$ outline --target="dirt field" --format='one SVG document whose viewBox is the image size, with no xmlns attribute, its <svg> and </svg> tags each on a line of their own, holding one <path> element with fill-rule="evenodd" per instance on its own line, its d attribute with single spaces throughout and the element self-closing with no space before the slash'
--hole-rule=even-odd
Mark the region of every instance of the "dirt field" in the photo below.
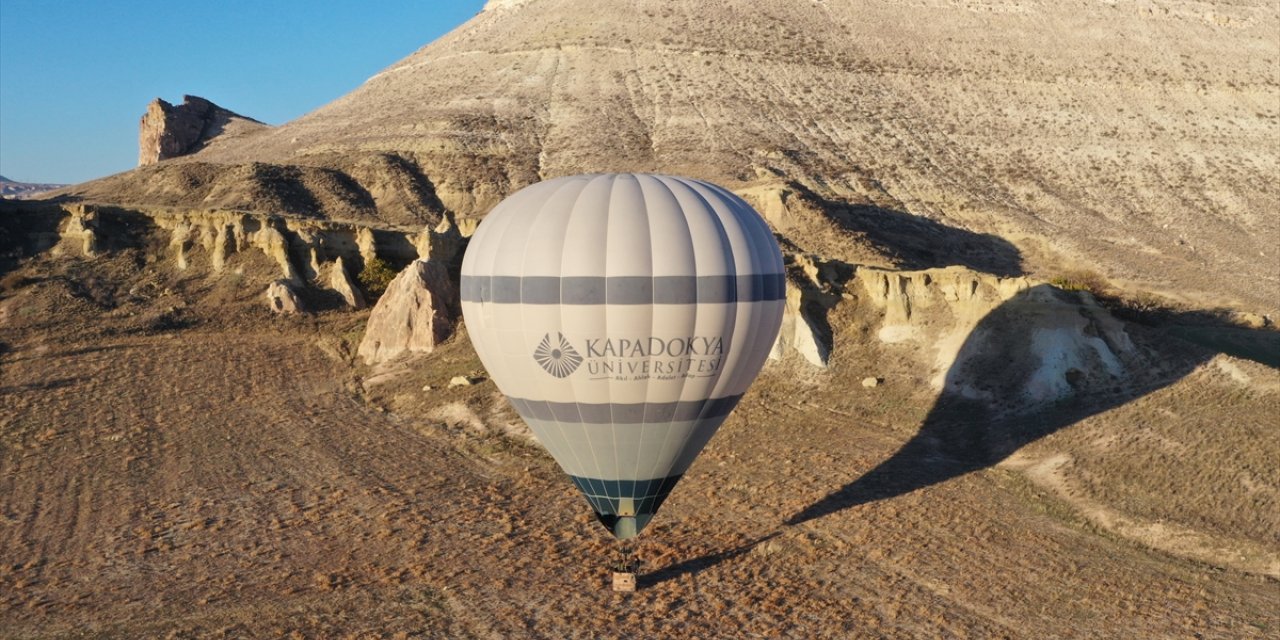
<svg viewBox="0 0 1280 640">
<path fill-rule="evenodd" d="M 789 361 L 772 364 L 640 539 L 641 589 L 618 595 L 605 587 L 613 543 L 548 456 L 518 437 L 499 435 L 512 416 L 495 404 L 492 382 L 451 390 L 448 379 L 480 369 L 464 336 L 381 384 L 350 358 L 365 316 L 351 311 L 273 319 L 252 288 L 171 275 L 122 255 L 92 263 L 39 263 L 5 277 L 0 313 L 0 637 L 354 637 L 681 637 L 1264 638 L 1280 629 L 1276 578 L 1154 549 L 1169 540 L 1144 539 L 1081 508 L 1081 500 L 1102 505 L 1140 525 L 1184 513 L 1183 526 L 1212 534 L 1217 528 L 1275 554 L 1274 464 L 1255 469 L 1256 496 L 1239 508 L 1191 493 L 1186 510 L 1139 480 L 1123 458 L 1155 430 L 1171 443 L 1207 423 L 1152 416 L 1205 404 L 1194 394 L 1233 384 L 1221 361 L 1255 378 L 1275 370 L 1220 358 L 1153 394 L 1092 414 L 1023 447 L 1001 465 L 901 453 L 939 413 L 911 358 L 866 344 L 820 375 Z M 1276 445 L 1265 428 L 1276 394 L 1256 388 L 1210 410 L 1220 425 L 1251 417 L 1263 455 Z M 1041 482 L 1066 451 L 1095 483 L 1069 489 Z M 1225 426 L 1207 442 L 1229 449 L 1250 447 Z M 886 381 L 875 390 L 847 383 L 872 370 Z M 1085 448 L 1109 433 L 1121 444 Z"/>
</svg>

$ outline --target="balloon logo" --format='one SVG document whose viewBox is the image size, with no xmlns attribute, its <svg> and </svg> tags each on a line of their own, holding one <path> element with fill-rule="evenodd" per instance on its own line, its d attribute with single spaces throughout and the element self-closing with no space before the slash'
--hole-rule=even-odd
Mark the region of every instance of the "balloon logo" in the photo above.
<svg viewBox="0 0 1280 640">
<path fill-rule="evenodd" d="M 558 334 L 558 340 L 557 345 L 553 347 L 549 332 L 543 339 L 535 352 L 535 358 L 545 371 L 558 378 L 563 378 L 573 373 L 582 362 L 582 358 L 567 341 L 562 334 Z"/>
<path fill-rule="evenodd" d="M 786 297 L 782 253 L 766 223 L 749 205 L 725 189 L 703 181 L 662 175 L 613 174 L 564 177 L 532 185 L 503 200 L 480 224 L 463 257 L 461 284 L 463 315 L 478 356 L 502 392 L 587 499 L 602 523 L 619 539 L 632 538 L 644 528 L 758 374 L 779 331 Z"/>
</svg>

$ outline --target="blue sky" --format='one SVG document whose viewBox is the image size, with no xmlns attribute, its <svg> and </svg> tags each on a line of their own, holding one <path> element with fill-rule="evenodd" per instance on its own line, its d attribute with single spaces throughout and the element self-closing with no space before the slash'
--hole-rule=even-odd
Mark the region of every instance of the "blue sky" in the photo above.
<svg viewBox="0 0 1280 640">
<path fill-rule="evenodd" d="M 147 0 L 94 1 L 74 0 L 0 0 L 0 176 L 27 182 L 75 183 L 130 169 L 137 161 L 137 124 L 148 102 L 157 96 L 177 103 L 183 94 L 199 95 L 234 111 L 274 125 L 292 120 L 349 92 L 368 77 L 468 20 L 482 9 L 484 0 L 380 0 L 373 3 L 289 0 L 186 2 Z"/>
</svg>

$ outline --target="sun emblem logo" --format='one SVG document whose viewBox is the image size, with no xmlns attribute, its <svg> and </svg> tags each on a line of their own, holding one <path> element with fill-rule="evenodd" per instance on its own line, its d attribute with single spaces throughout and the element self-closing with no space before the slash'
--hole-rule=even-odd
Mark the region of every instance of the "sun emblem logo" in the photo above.
<svg viewBox="0 0 1280 640">
<path fill-rule="evenodd" d="M 557 339 L 553 341 L 548 332 L 539 344 L 534 353 L 534 358 L 542 368 L 550 374 L 558 378 L 565 378 L 574 372 L 584 360 L 580 355 L 569 343 L 562 334 L 557 333 Z"/>
</svg>

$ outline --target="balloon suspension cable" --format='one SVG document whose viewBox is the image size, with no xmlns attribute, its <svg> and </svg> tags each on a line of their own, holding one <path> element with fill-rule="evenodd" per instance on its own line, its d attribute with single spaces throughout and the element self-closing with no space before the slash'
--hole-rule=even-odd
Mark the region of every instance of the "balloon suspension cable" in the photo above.
<svg viewBox="0 0 1280 640">
<path fill-rule="evenodd" d="M 634 573 L 636 566 L 634 552 L 634 547 L 628 540 L 619 541 L 617 558 L 615 570 L 622 573 Z"/>
</svg>

